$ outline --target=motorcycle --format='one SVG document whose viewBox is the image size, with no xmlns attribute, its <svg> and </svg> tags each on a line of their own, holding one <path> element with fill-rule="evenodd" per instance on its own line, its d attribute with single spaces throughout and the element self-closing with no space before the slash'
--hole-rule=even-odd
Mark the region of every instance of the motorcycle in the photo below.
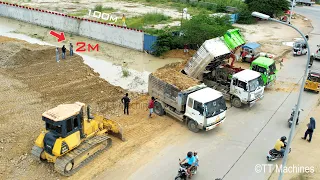
<svg viewBox="0 0 320 180">
<path fill-rule="evenodd" d="M 295 108 L 293 108 L 292 111 L 290 118 L 288 120 L 288 125 L 290 129 L 292 125 L 292 124 L 295 111 Z M 296 125 L 298 125 L 299 117 L 301 111 L 305 111 L 302 109 L 301 108 L 298 112 L 297 121 L 296 120 Z"/>
<path fill-rule="evenodd" d="M 175 180 L 186 180 L 189 175 L 187 171 L 186 165 L 185 167 L 183 164 L 180 164 L 179 171 L 178 169 L 178 174 L 175 178 Z M 191 168 L 191 171 L 192 175 L 195 175 L 197 171 L 197 167 L 195 166 Z M 181 161 L 179 158 L 179 162 Z"/>
<path fill-rule="evenodd" d="M 280 158 L 283 158 L 283 155 L 278 151 L 274 149 L 271 149 L 268 154 L 267 156 L 267 160 L 269 161 L 273 161 Z M 284 149 L 286 148 L 287 144 L 285 141 L 284 145 Z M 291 147 L 289 150 L 289 154 L 291 151 Z"/>
</svg>

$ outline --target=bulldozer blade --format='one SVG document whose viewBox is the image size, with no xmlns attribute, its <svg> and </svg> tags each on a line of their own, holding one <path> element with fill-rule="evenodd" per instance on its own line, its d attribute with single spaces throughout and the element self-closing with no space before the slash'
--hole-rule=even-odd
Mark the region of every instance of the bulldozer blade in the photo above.
<svg viewBox="0 0 320 180">
<path fill-rule="evenodd" d="M 104 124 L 105 124 L 107 128 L 108 134 L 110 134 L 116 137 L 117 137 L 123 141 L 126 141 L 123 135 L 123 130 L 119 123 L 113 120 L 107 119 L 105 119 Z"/>
</svg>

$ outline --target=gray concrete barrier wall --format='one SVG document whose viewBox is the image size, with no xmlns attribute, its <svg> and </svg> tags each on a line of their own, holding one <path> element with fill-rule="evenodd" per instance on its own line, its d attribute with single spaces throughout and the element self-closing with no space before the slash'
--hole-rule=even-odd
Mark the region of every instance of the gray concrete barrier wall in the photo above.
<svg viewBox="0 0 320 180">
<path fill-rule="evenodd" d="M 36 9 L 28 7 L 2 2 L 0 0 L 0 16 L 11 18 L 45 27 L 53 28 L 60 31 L 71 33 L 109 43 L 141 51 L 143 51 L 144 38 L 144 34 L 142 31 L 134 29 L 118 26 L 99 22 L 86 19 L 69 16 L 59 13 Z"/>
</svg>

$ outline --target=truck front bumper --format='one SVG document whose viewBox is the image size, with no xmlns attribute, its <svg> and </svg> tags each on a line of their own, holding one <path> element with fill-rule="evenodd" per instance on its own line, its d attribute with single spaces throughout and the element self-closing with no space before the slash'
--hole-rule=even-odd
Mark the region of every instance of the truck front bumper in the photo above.
<svg viewBox="0 0 320 180">
<path fill-rule="evenodd" d="M 225 117 L 217 123 L 201 128 L 206 131 L 209 131 L 213 129 L 221 124 L 225 121 L 226 117 Z"/>
<path fill-rule="evenodd" d="M 250 105 L 248 106 L 251 107 L 258 101 L 262 99 L 263 99 L 264 95 L 262 95 L 256 99 L 247 103 Z"/>
</svg>

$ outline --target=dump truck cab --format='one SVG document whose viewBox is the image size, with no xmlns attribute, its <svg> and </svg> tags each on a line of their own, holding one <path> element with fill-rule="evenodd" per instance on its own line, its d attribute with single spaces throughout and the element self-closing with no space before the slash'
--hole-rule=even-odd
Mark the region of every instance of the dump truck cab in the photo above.
<svg viewBox="0 0 320 180">
<path fill-rule="evenodd" d="M 242 53 L 241 55 L 242 61 L 251 63 L 254 60 L 260 56 L 260 49 L 259 51 L 260 44 L 253 42 L 249 43 L 248 43 L 242 46 Z"/>
<path fill-rule="evenodd" d="M 190 122 L 187 122 L 189 129 L 201 129 L 207 131 L 212 129 L 221 124 L 225 120 L 227 107 L 224 99 L 222 93 L 210 88 L 206 87 L 195 92 L 191 93 L 187 96 L 187 104 L 186 109 L 184 114 Z"/>
<path fill-rule="evenodd" d="M 245 69 L 233 75 L 231 81 L 230 87 L 230 91 L 231 97 L 230 97 L 232 105 L 233 105 L 238 108 L 242 106 L 242 104 L 248 104 L 251 108 L 256 102 L 264 97 L 264 87 L 262 78 L 260 74 L 260 73 L 251 70 Z"/>
<path fill-rule="evenodd" d="M 259 57 L 251 63 L 250 68 L 252 70 L 260 73 L 263 80 L 264 86 L 269 87 L 275 82 L 278 70 L 276 68 L 275 61 L 272 59 L 264 57 Z"/>
</svg>

